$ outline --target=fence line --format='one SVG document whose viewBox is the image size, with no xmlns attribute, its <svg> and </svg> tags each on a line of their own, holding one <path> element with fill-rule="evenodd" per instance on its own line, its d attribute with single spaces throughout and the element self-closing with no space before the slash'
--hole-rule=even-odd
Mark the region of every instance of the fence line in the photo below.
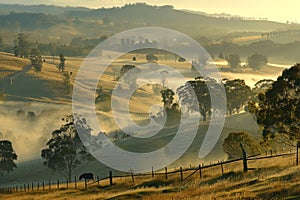
<svg viewBox="0 0 300 200">
<path fill-rule="evenodd" d="M 215 163 L 207 165 L 201 164 L 197 167 L 184 168 L 180 167 L 171 171 L 166 167 L 163 171 L 154 171 L 152 166 L 152 171 L 148 173 L 136 173 L 135 175 L 131 169 L 131 172 L 125 175 L 113 175 L 113 171 L 110 171 L 107 177 L 101 178 L 97 175 L 97 179 L 92 182 L 80 181 L 79 182 L 76 176 L 74 177 L 74 181 L 70 183 L 67 179 L 65 182 L 60 182 L 60 180 L 52 181 L 48 179 L 48 189 L 45 189 L 47 185 L 45 181 L 33 183 L 29 184 L 23 184 L 11 186 L 8 186 L 4 188 L 0 188 L 0 192 L 9 193 L 16 192 L 37 191 L 42 191 L 54 189 L 58 190 L 63 188 L 66 189 L 78 189 L 78 183 L 84 184 L 84 188 L 87 189 L 89 185 L 94 185 L 96 182 L 99 187 L 101 181 L 109 180 L 109 185 L 113 185 L 113 179 L 120 178 L 131 178 L 131 181 L 134 185 L 136 177 L 152 177 L 152 179 L 158 176 L 164 176 L 166 180 L 169 178 L 168 175 L 176 174 L 180 174 L 179 178 L 181 182 L 188 180 L 191 177 L 198 172 L 201 179 L 203 176 L 203 169 L 206 169 L 218 166 L 220 166 L 221 173 L 224 174 L 224 165 L 241 161 L 243 160 L 244 164 L 244 171 L 245 169 L 245 161 L 253 161 L 257 160 L 268 159 L 278 157 L 283 157 L 297 155 L 297 153 L 293 152 L 291 153 L 287 153 L 274 155 L 272 154 L 268 156 L 262 156 L 258 155 L 236 159 L 225 161 L 219 161 Z M 189 175 L 184 178 L 183 175 L 184 172 L 189 172 L 192 171 Z M 253 168 L 248 168 L 246 163 L 246 171 Z"/>
</svg>

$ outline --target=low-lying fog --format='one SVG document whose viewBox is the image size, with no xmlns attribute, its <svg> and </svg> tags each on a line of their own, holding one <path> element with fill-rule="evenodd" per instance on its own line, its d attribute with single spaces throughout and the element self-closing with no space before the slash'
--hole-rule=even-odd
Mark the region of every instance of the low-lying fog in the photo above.
<svg viewBox="0 0 300 200">
<path fill-rule="evenodd" d="M 0 140 L 9 140 L 12 142 L 14 150 L 18 156 L 17 162 L 24 161 L 32 159 L 40 158 L 41 149 L 45 148 L 48 140 L 50 139 L 52 131 L 59 128 L 61 124 L 61 118 L 66 115 L 71 113 L 71 105 L 63 105 L 47 103 L 29 102 L 5 102 L 0 105 Z"/>
</svg>

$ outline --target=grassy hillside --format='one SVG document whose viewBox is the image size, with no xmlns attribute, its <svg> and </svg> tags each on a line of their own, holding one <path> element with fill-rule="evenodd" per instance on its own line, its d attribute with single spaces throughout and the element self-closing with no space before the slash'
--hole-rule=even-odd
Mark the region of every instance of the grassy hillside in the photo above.
<svg viewBox="0 0 300 200">
<path fill-rule="evenodd" d="M 200 124 L 198 133 L 193 143 L 186 153 L 177 161 L 169 167 L 176 167 L 180 166 L 189 167 L 190 165 L 196 166 L 200 163 L 210 163 L 211 161 L 215 162 L 218 160 L 226 159 L 226 155 L 222 149 L 222 144 L 224 139 L 230 132 L 237 131 L 247 131 L 259 139 L 258 127 L 255 121 L 249 113 L 243 113 L 245 114 L 236 115 L 226 118 L 225 125 L 220 138 L 213 150 L 205 159 L 201 160 L 198 157 L 199 150 L 205 133 L 207 128 L 207 123 Z M 0 180 L 0 185 L 8 185 L 34 182 L 60 179 L 64 180 L 61 174 L 53 174 L 46 168 L 42 164 L 42 160 L 40 159 L 18 163 L 18 168 L 10 174 L 5 174 Z M 152 143 L 146 140 L 136 139 L 126 139 L 116 143 L 119 146 L 127 150 L 138 152 L 147 152 L 163 146 L 171 140 L 176 132 L 172 131 L 172 129 L 166 129 L 151 139 Z M 110 169 L 97 161 L 86 162 L 76 170 L 74 175 L 79 175 L 83 172 L 90 171 L 101 177 L 106 177 Z M 114 174 L 121 174 L 119 172 L 114 171 Z"/>
<path fill-rule="evenodd" d="M 77 184 L 79 189 L 75 190 L 73 185 L 69 185 L 69 189 L 66 190 L 66 185 L 61 184 L 61 190 L 53 189 L 49 191 L 46 186 L 46 191 L 20 192 L 9 194 L 0 194 L 1 199 L 83 199 L 94 200 L 98 199 L 115 200 L 135 199 L 150 200 L 177 199 L 223 199 L 227 200 L 238 199 L 260 200 L 271 199 L 300 199 L 299 180 L 299 167 L 294 166 L 294 157 L 288 156 L 252 161 L 248 162 L 249 166 L 256 169 L 245 173 L 242 172 L 242 166 L 241 162 L 229 164 L 224 166 L 224 174 L 221 173 L 219 166 L 202 170 L 203 177 L 201 180 L 197 172 L 190 178 L 184 182 L 180 182 L 179 174 L 171 176 L 167 180 L 162 176 L 157 176 L 153 179 L 151 178 L 135 178 L 135 183 L 132 183 L 131 178 L 114 179 L 115 186 L 108 186 L 108 182 L 104 181 L 100 182 L 100 187 L 95 183 L 89 186 L 88 190 L 84 190 L 84 185 L 81 183 Z M 186 177 L 192 172 L 187 172 L 182 175 Z M 57 187 L 53 184 L 52 188 Z"/>
</svg>

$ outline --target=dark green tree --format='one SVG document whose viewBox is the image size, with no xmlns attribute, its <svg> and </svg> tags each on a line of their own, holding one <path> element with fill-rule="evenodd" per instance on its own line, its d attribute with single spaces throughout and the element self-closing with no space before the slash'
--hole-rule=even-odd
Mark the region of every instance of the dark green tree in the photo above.
<svg viewBox="0 0 300 200">
<path fill-rule="evenodd" d="M 59 70 L 60 71 L 64 72 L 65 68 L 65 60 L 66 60 L 62 52 L 59 56 L 60 58 L 60 62 L 58 66 Z"/>
<path fill-rule="evenodd" d="M 37 72 L 41 72 L 42 70 L 43 61 L 40 53 L 38 49 L 32 49 L 31 51 L 30 58 L 29 58 L 31 62 L 31 64 L 33 67 L 36 73 Z"/>
<path fill-rule="evenodd" d="M 23 33 L 19 33 L 17 36 L 17 39 L 15 49 L 15 56 L 25 57 L 26 58 L 28 57 L 31 50 L 31 43 L 30 43 L 27 35 Z"/>
<path fill-rule="evenodd" d="M 272 84 L 271 88 L 264 93 L 260 93 L 258 96 L 258 103 L 251 103 L 250 107 L 251 107 L 250 111 L 256 116 L 257 122 L 261 127 L 263 135 L 263 137 L 266 142 L 271 139 L 282 144 L 295 145 L 300 139 L 300 80 L 300 64 L 297 64 L 292 67 L 283 71 L 282 75 L 278 77 L 276 81 Z"/>
<path fill-rule="evenodd" d="M 16 163 L 15 165 L 14 160 L 17 160 L 17 156 L 13 149 L 12 144 L 10 141 L 6 140 L 2 140 L 1 142 L 0 140 L 0 174 L 3 175 L 4 173 L 8 173 L 12 171 L 13 171 L 14 168 L 17 168 Z"/>
<path fill-rule="evenodd" d="M 153 54 L 147 54 L 146 56 L 146 60 L 149 62 L 153 62 L 158 61 L 158 58 Z"/>
<path fill-rule="evenodd" d="M 181 86 L 177 89 L 177 93 L 182 105 L 186 105 L 189 109 L 191 111 L 197 110 L 198 107 L 200 113 L 202 116 L 204 121 L 206 121 L 208 117 L 210 117 L 212 110 L 211 99 L 211 95 L 218 94 L 220 90 L 220 85 L 216 80 L 209 78 L 198 77 L 193 80 L 186 82 L 185 85 Z M 219 98 L 225 98 L 220 95 L 219 94 Z M 207 85 L 211 86 L 209 90 Z M 219 108 L 213 108 L 216 109 L 221 109 Z"/>
<path fill-rule="evenodd" d="M 166 89 L 161 91 L 161 95 L 163 100 L 161 101 L 164 103 L 164 107 L 167 108 L 171 108 L 174 100 L 174 97 L 175 93 L 170 89 Z"/>
<path fill-rule="evenodd" d="M 228 156 L 228 159 L 233 159 L 242 158 L 243 156 L 242 149 L 243 148 L 248 156 L 260 154 L 261 152 L 261 148 L 259 144 L 249 133 L 245 132 L 233 132 L 228 135 L 225 139 L 222 146 L 224 151 Z M 242 144 L 242 148 L 241 147 Z"/>
<path fill-rule="evenodd" d="M 53 131 L 51 139 L 45 145 L 49 146 L 41 151 L 41 156 L 44 160 L 43 164 L 51 170 L 55 172 L 63 173 L 67 180 L 70 182 L 74 171 L 83 161 L 92 160 L 92 156 L 88 153 L 80 138 L 78 133 L 76 127 L 80 127 L 87 135 L 91 135 L 91 129 L 87 123 L 85 119 L 78 117 L 74 118 L 71 114 L 62 119 L 64 124 L 58 129 Z"/>
<path fill-rule="evenodd" d="M 258 69 L 264 65 L 266 65 L 268 62 L 268 60 L 266 56 L 259 54 L 254 54 L 250 56 L 247 59 L 247 63 L 248 67 L 252 68 L 257 70 Z"/>
<path fill-rule="evenodd" d="M 229 64 L 232 68 L 236 68 L 240 67 L 241 62 L 240 60 L 240 56 L 236 54 L 231 54 L 227 57 L 226 58 L 226 59 Z"/>
<path fill-rule="evenodd" d="M 224 85 L 226 93 L 227 101 L 227 110 L 229 113 L 227 114 L 231 115 L 234 111 L 238 113 L 239 113 L 240 110 L 245 106 L 252 95 L 252 92 L 250 87 L 246 85 L 245 81 L 240 79 L 237 79 L 233 80 L 227 80 Z"/>
</svg>

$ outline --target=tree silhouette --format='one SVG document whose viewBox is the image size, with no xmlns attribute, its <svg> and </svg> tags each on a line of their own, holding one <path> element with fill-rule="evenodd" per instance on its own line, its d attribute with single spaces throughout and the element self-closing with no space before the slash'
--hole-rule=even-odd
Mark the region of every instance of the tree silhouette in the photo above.
<svg viewBox="0 0 300 200">
<path fill-rule="evenodd" d="M 158 58 L 153 54 L 147 54 L 146 56 L 146 60 L 149 62 L 153 62 L 158 60 Z"/>
<path fill-rule="evenodd" d="M 295 145 L 300 139 L 300 95 L 300 64 L 297 64 L 292 67 L 283 71 L 282 75 L 278 77 L 276 81 L 272 84 L 271 88 L 264 93 L 259 93 L 258 98 L 259 102 L 251 104 L 251 112 L 254 113 L 257 119 L 257 123 L 260 125 L 263 132 L 263 137 L 266 143 L 270 139 L 275 139 L 276 142 L 282 143 L 290 145 Z"/>
<path fill-rule="evenodd" d="M 242 148 L 244 149 L 248 156 L 249 155 L 253 155 L 260 154 L 261 152 L 261 148 L 259 144 L 249 133 L 245 132 L 233 132 L 228 135 L 225 139 L 222 146 L 224 151 L 228 155 L 228 159 L 232 159 L 241 158 L 243 155 Z"/>
<path fill-rule="evenodd" d="M 226 58 L 227 61 L 232 68 L 236 68 L 240 67 L 240 63 L 241 63 L 239 55 L 235 54 L 232 54 L 227 57 Z"/>
<path fill-rule="evenodd" d="M 238 79 L 234 79 L 236 80 L 227 80 L 224 85 L 226 93 L 227 101 L 227 109 L 230 115 L 235 111 L 238 113 L 243 106 L 247 105 L 248 100 L 249 100 L 252 95 L 252 92 L 250 87 L 246 85 L 244 80 Z"/>
<path fill-rule="evenodd" d="M 32 49 L 31 52 L 30 58 L 31 64 L 33 67 L 36 73 L 37 72 L 41 72 L 42 70 L 43 61 L 40 53 L 38 49 Z"/>
<path fill-rule="evenodd" d="M 23 33 L 19 33 L 17 36 L 17 39 L 15 49 L 15 56 L 18 56 L 27 58 L 29 55 L 30 50 L 31 48 L 31 44 L 28 39 L 28 36 L 27 35 Z"/>
<path fill-rule="evenodd" d="M 8 173 L 11 171 L 13 171 L 14 168 L 17 168 L 16 163 L 15 165 L 14 160 L 17 160 L 17 156 L 13 149 L 12 144 L 10 141 L 6 140 L 2 140 L 1 142 L 0 140 L 0 173 L 2 176 L 5 172 Z"/>
<path fill-rule="evenodd" d="M 247 58 L 248 67 L 255 69 L 259 69 L 262 66 L 268 63 L 268 60 L 266 56 L 259 54 L 255 54 L 251 55 L 251 56 Z"/>
<path fill-rule="evenodd" d="M 199 111 L 202 116 L 204 121 L 208 120 L 207 119 L 211 114 L 212 109 L 211 100 L 210 96 L 212 95 L 210 92 L 217 94 L 219 91 L 219 83 L 216 82 L 216 80 L 209 78 L 198 77 L 193 80 L 186 82 L 185 85 L 181 86 L 177 89 L 177 93 L 181 102 L 182 105 L 186 105 L 190 111 L 193 111 L 199 109 Z M 210 91 L 208 88 L 208 82 L 210 86 Z M 220 98 L 224 98 L 221 96 L 220 94 Z"/>
<path fill-rule="evenodd" d="M 73 174 L 73 170 L 81 164 L 85 160 L 91 160 L 92 156 L 87 152 L 85 147 L 79 137 L 76 127 L 80 127 L 82 131 L 83 131 L 88 135 L 90 135 L 91 129 L 87 124 L 85 119 L 78 117 L 75 120 L 72 114 L 62 119 L 64 124 L 58 129 L 53 131 L 51 139 L 47 143 L 47 147 L 41 151 L 41 155 L 44 160 L 44 165 L 54 172 L 62 172 L 70 182 Z"/>
<path fill-rule="evenodd" d="M 163 100 L 161 101 L 164 103 L 164 107 L 167 108 L 171 108 L 173 103 L 175 93 L 170 89 L 166 89 L 161 91 L 161 95 Z"/>
<path fill-rule="evenodd" d="M 58 56 L 60 57 L 60 62 L 58 66 L 59 70 L 60 71 L 64 72 L 65 68 L 65 60 L 66 60 L 63 54 L 62 53 Z"/>
</svg>

